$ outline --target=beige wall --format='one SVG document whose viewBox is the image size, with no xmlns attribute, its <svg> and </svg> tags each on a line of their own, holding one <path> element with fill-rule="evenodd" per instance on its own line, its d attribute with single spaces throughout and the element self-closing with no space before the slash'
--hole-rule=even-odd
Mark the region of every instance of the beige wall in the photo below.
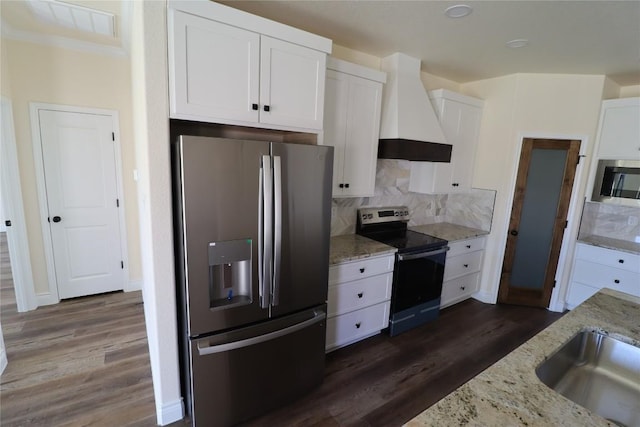
<svg viewBox="0 0 640 427">
<path fill-rule="evenodd" d="M 11 97 L 10 75 L 7 56 L 8 56 L 6 45 L 2 39 L 0 39 L 0 93 L 4 96 L 10 99 Z"/>
<path fill-rule="evenodd" d="M 594 142 L 605 82 L 602 76 L 529 74 L 520 74 L 463 84 L 462 92 L 485 100 L 473 183 L 475 187 L 497 189 L 492 231 L 488 239 L 481 292 L 484 300 L 495 300 L 499 282 L 510 211 L 510 206 L 522 137 L 531 136 L 546 136 L 586 137 L 587 149 L 585 154 L 590 155 Z M 584 194 L 588 172 L 585 168 L 579 182 L 574 183 L 579 195 Z M 577 230 L 580 214 L 579 210 L 569 219 L 571 226 Z M 589 162 L 585 161 L 582 166 L 587 169 Z"/>
<path fill-rule="evenodd" d="M 122 159 L 125 214 L 127 231 L 129 281 L 139 281 L 141 277 L 139 237 L 137 211 L 136 187 L 132 177 L 135 166 L 131 96 L 130 62 L 128 58 L 99 55 L 11 40 L 2 40 L 3 94 L 5 81 L 5 65 L 11 77 L 9 84 L 13 106 L 17 147 L 35 290 L 39 294 L 48 292 L 47 277 L 42 234 L 40 222 L 30 125 L 29 102 L 38 102 L 115 110 L 119 112 Z"/>
<path fill-rule="evenodd" d="M 636 85 L 634 86 L 624 86 L 620 88 L 620 98 L 635 97 L 640 97 L 640 85 Z"/>
</svg>

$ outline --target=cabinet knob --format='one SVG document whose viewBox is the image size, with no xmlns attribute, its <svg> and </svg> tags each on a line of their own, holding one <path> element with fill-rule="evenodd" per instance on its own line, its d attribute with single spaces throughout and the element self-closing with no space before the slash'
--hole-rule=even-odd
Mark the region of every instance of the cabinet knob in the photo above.
<svg viewBox="0 0 640 427">
<path fill-rule="evenodd" d="M 466 245 L 466 248 L 470 249 L 471 247 L 471 245 Z"/>
<path fill-rule="evenodd" d="M 619 284 L 620 282 L 620 280 L 619 279 L 615 279 L 614 282 L 614 283 Z"/>
<path fill-rule="evenodd" d="M 365 272 L 365 268 L 360 268 L 359 271 L 360 269 L 360 273 L 364 273 Z"/>
<path fill-rule="evenodd" d="M 460 289 L 464 291 L 466 288 L 465 286 L 461 286 Z"/>
<path fill-rule="evenodd" d="M 269 112 L 270 110 L 270 106 L 268 105 L 264 105 L 263 109 L 264 109 L 265 112 Z"/>
<path fill-rule="evenodd" d="M 469 264 L 464 264 L 462 265 L 466 268 L 468 268 Z"/>
<path fill-rule="evenodd" d="M 618 262 L 622 264 L 623 262 L 624 264 L 624 259 L 619 259 Z"/>
<path fill-rule="evenodd" d="M 454 187 L 458 187 L 459 185 L 459 183 L 452 183 L 453 188 Z"/>
<path fill-rule="evenodd" d="M 344 184 L 345 188 L 349 188 L 349 183 L 346 183 Z"/>
<path fill-rule="evenodd" d="M 344 188 L 344 184 L 342 183 L 340 183 L 339 186 L 339 188 Z"/>
<path fill-rule="evenodd" d="M 259 107 L 257 103 L 253 103 L 252 106 L 252 110 L 256 111 L 260 108 Z"/>
<path fill-rule="evenodd" d="M 363 292 L 361 292 L 357 294 L 358 298 L 362 298 L 363 296 Z"/>
<path fill-rule="evenodd" d="M 360 328 L 361 324 L 361 322 L 358 322 L 355 324 L 356 328 Z"/>
</svg>

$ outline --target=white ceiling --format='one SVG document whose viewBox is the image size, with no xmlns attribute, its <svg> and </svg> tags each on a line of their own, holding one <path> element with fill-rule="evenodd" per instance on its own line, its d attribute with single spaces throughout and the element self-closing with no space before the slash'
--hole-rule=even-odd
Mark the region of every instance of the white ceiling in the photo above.
<svg viewBox="0 0 640 427">
<path fill-rule="evenodd" d="M 640 84 L 640 0 L 613 1 L 554 1 L 550 0 L 470 1 L 419 0 L 415 1 L 383 0 L 377 1 L 359 0 L 341 1 L 321 0 L 303 1 L 299 0 L 267 1 L 228 0 L 221 3 L 324 36 L 343 46 L 380 57 L 399 51 L 421 59 L 424 71 L 462 83 L 520 72 L 542 73 L 605 74 L 622 86 Z M 114 13 L 116 17 L 116 36 L 111 38 L 62 28 L 40 22 L 32 16 L 24 1 L 2 0 L 0 4 L 4 36 L 42 42 L 52 39 L 67 39 L 109 48 L 126 48 L 128 11 L 132 0 L 64 0 L 68 2 Z M 444 16 L 444 10 L 451 5 L 462 3 L 472 6 L 473 12 L 465 18 L 451 19 Z M 520 49 L 510 49 L 504 46 L 508 40 L 527 38 L 530 46 Z"/>
<path fill-rule="evenodd" d="M 424 71 L 462 83 L 520 72 L 541 73 L 605 74 L 622 86 L 640 84 L 640 0 L 618 1 L 444 1 L 440 0 L 426 1 L 261 1 L 231 0 L 222 3 L 332 39 L 337 44 L 380 57 L 399 51 L 421 59 Z M 454 4 L 469 4 L 474 11 L 465 18 L 451 19 L 444 16 L 444 10 Z M 522 38 L 529 39 L 529 46 L 521 49 L 509 49 L 504 45 L 508 41 Z"/>
</svg>

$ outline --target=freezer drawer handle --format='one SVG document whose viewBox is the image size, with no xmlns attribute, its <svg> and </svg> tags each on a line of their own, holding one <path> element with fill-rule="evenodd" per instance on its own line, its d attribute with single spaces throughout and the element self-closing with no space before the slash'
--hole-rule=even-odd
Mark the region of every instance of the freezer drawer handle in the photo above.
<svg viewBox="0 0 640 427">
<path fill-rule="evenodd" d="M 202 356 L 225 352 L 250 346 L 275 339 L 295 332 L 306 328 L 314 324 L 326 320 L 326 313 L 323 311 L 318 311 L 313 318 L 312 318 L 286 328 L 263 335 L 246 339 L 228 343 L 210 346 L 211 345 L 207 345 L 206 340 L 197 344 L 198 354 Z"/>
</svg>

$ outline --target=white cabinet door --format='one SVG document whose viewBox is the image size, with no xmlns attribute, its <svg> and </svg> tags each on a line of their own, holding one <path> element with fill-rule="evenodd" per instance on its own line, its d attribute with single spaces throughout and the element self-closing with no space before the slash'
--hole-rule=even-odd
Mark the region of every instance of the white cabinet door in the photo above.
<svg viewBox="0 0 640 427">
<path fill-rule="evenodd" d="M 326 79 L 324 126 L 324 131 L 323 144 L 333 146 L 334 148 L 333 188 L 332 192 L 334 196 L 342 196 L 344 185 L 344 157 L 347 129 L 347 114 L 346 114 L 348 102 L 349 76 L 343 73 L 336 72 L 332 70 L 327 70 Z"/>
<path fill-rule="evenodd" d="M 356 196 L 370 196 L 374 194 L 377 152 L 379 132 L 382 84 L 350 75 L 350 80 L 347 113 L 347 133 L 344 157 L 344 179 L 345 186 L 343 195 Z"/>
<path fill-rule="evenodd" d="M 429 162 L 412 162 L 409 190 L 422 193 L 435 194 L 467 191 L 471 188 L 473 171 L 482 110 L 482 101 L 452 92 L 441 90 L 431 92 L 433 102 L 441 126 L 448 143 L 452 145 L 451 163 Z"/>
<path fill-rule="evenodd" d="M 640 159 L 640 98 L 631 98 L 603 102 L 601 117 L 600 145 L 598 152 L 598 158 L 619 159 L 631 159 L 636 160 Z"/>
<path fill-rule="evenodd" d="M 333 197 L 365 197 L 374 195 L 376 166 L 380 121 L 382 82 L 365 78 L 352 74 L 329 69 L 327 73 L 325 104 L 325 115 L 323 144 L 334 146 L 334 170 Z M 332 63 L 342 65 L 346 62 L 332 59 Z"/>
<path fill-rule="evenodd" d="M 171 15 L 173 20 L 173 35 L 169 37 L 170 80 L 170 117 L 175 118 L 202 120 L 206 121 L 219 120 L 223 122 L 227 120 L 250 122 L 257 122 L 259 118 L 258 105 L 259 101 L 260 43 L 259 34 L 218 22 L 177 11 Z"/>
<path fill-rule="evenodd" d="M 323 113 L 325 86 L 326 55 L 322 52 L 300 46 L 284 41 L 263 36 L 261 37 L 260 118 L 261 123 L 321 130 L 323 123 Z"/>
</svg>

